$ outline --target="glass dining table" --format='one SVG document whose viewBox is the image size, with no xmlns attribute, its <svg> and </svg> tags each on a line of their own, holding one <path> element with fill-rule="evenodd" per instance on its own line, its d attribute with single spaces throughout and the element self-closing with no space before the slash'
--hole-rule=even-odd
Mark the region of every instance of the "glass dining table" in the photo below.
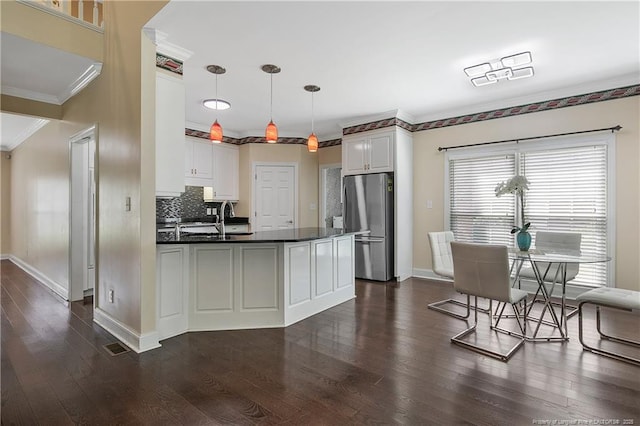
<svg viewBox="0 0 640 426">
<path fill-rule="evenodd" d="M 527 263 L 531 267 L 538 285 L 538 289 L 532 301 L 527 304 L 526 313 L 527 320 L 533 320 L 536 324 L 535 329 L 531 335 L 526 335 L 525 339 L 529 341 L 537 341 L 548 342 L 569 340 L 567 322 L 569 316 L 568 311 L 575 313 L 577 308 L 567 306 L 566 301 L 567 265 L 576 264 L 606 262 L 611 260 L 610 256 L 601 255 L 585 254 L 575 251 L 556 251 L 533 249 L 526 251 L 520 251 L 515 248 L 509 248 L 509 256 L 512 261 L 511 266 L 511 273 L 514 278 L 514 284 L 519 283 L 521 270 Z M 551 335 L 539 338 L 538 333 L 542 324 L 549 325 L 558 331 L 560 335 L 556 336 Z M 542 310 L 537 318 L 532 317 L 532 310 L 535 303 L 543 303 Z M 556 303 L 552 300 L 556 288 L 561 289 L 561 301 Z M 548 311 L 552 321 L 543 319 Z M 561 311 L 559 316 L 554 307 L 558 306 Z"/>
</svg>

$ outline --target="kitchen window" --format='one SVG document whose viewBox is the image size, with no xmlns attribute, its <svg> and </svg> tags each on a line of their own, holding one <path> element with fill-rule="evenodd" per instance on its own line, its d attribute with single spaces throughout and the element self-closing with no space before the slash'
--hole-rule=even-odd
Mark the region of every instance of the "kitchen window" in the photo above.
<svg viewBox="0 0 640 426">
<path fill-rule="evenodd" d="M 446 228 L 451 230 L 459 241 L 515 246 L 515 236 L 509 233 L 519 214 L 515 196 L 495 197 L 495 188 L 498 182 L 504 181 L 517 174 L 526 176 L 530 183 L 530 188 L 525 194 L 525 218 L 531 225 L 530 231 L 535 245 L 535 232 L 540 230 L 578 232 L 582 234 L 581 252 L 586 253 L 613 256 L 614 246 L 614 158 L 615 136 L 611 134 L 588 136 L 516 143 L 510 143 L 508 147 L 494 147 L 468 148 L 447 152 L 445 160 Z M 613 282 L 613 262 L 591 264 L 581 264 L 579 275 L 570 284 L 590 287 L 608 285 Z"/>
</svg>

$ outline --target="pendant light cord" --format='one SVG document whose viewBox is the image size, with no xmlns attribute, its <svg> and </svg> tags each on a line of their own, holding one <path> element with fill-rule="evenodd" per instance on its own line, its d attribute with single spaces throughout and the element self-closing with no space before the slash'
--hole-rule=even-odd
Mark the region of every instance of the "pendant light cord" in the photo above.
<svg viewBox="0 0 640 426">
<path fill-rule="evenodd" d="M 216 113 L 215 118 L 217 122 L 217 120 L 219 107 L 218 88 L 218 74 L 216 74 L 215 83 L 215 93 L 216 101 L 215 99 L 216 105 Z"/>
<path fill-rule="evenodd" d="M 273 96 L 273 73 L 270 73 L 270 92 L 271 90 L 270 97 L 270 121 L 274 121 L 272 119 L 272 114 Z"/>
<path fill-rule="evenodd" d="M 314 132 L 314 92 L 311 92 L 312 96 L 312 135 Z"/>
</svg>

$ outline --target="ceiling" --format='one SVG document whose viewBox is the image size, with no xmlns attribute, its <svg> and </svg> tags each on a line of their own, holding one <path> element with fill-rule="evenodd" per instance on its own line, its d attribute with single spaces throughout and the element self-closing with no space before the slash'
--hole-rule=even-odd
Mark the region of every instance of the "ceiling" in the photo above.
<svg viewBox="0 0 640 426">
<path fill-rule="evenodd" d="M 102 64 L 87 58 L 13 35 L 2 31 L 0 39 L 1 55 L 0 65 L 1 89 L 3 94 L 54 104 L 61 105 L 100 74 Z"/>
<path fill-rule="evenodd" d="M 50 121 L 45 119 L 2 112 L 0 116 L 1 137 L 0 150 L 5 151 L 10 151 L 12 150 Z"/>
<path fill-rule="evenodd" d="M 314 95 L 315 129 L 321 141 L 340 137 L 342 126 L 368 116 L 399 110 L 407 121 L 416 123 L 636 84 L 640 83 L 640 2 L 524 2 L 268 2 L 173 1 L 145 25 L 167 34 L 166 41 L 194 52 L 184 63 L 187 127 L 207 131 L 217 114 L 202 107 L 202 100 L 215 97 L 215 76 L 205 70 L 207 64 L 224 66 L 228 72 L 218 77 L 218 96 L 232 103 L 231 109 L 218 112 L 217 117 L 225 130 L 225 135 L 238 137 L 262 135 L 269 118 L 269 75 L 260 70 L 263 64 L 277 64 L 283 71 L 273 76 L 273 117 L 282 136 L 307 137 L 311 126 L 311 94 L 303 90 L 303 85 L 314 84 L 322 88 Z M 524 51 L 531 51 L 535 73 L 533 78 L 501 82 L 488 86 L 474 87 L 462 70 L 466 67 Z"/>
<path fill-rule="evenodd" d="M 82 89 L 101 73 L 102 64 L 91 59 L 45 45 L 4 32 L 0 32 L 0 69 L 2 94 L 58 105 L 62 104 Z M 0 149 L 7 151 L 12 150 L 46 124 L 50 120 L 2 112 L 0 116 L 1 134 Z"/>
</svg>

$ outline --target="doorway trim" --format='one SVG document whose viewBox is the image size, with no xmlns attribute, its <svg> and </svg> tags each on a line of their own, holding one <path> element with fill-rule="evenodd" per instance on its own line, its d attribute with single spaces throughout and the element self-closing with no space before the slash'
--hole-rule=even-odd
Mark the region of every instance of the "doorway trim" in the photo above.
<svg viewBox="0 0 640 426">
<path fill-rule="evenodd" d="M 332 163 L 330 164 L 321 164 L 319 170 L 319 204 L 320 208 L 318 221 L 321 228 L 327 228 L 327 224 L 325 220 L 326 214 L 326 172 L 330 169 L 342 169 L 342 163 Z M 344 176 L 342 172 L 341 172 L 340 199 L 342 203 L 343 198 L 342 181 Z"/>
<path fill-rule="evenodd" d="M 73 201 L 73 173 L 74 161 L 73 150 L 76 144 L 88 138 L 94 140 L 94 173 L 95 195 L 95 204 L 94 211 L 95 217 L 93 233 L 94 231 L 94 271 L 95 277 L 94 282 L 94 286 L 98 286 L 98 231 L 99 211 L 98 180 L 98 124 L 94 125 L 73 135 L 69 139 L 69 225 L 68 243 L 69 251 L 68 283 L 69 283 L 67 300 L 72 301 L 82 300 L 84 296 L 84 292 L 83 283 L 74 282 L 73 275 L 73 268 L 75 265 L 74 256 L 74 252 L 77 248 L 74 243 L 73 218 L 74 214 Z M 88 236 L 84 232 L 83 236 Z"/>
<path fill-rule="evenodd" d="M 294 228 L 299 227 L 299 185 L 298 162 L 264 162 L 258 161 L 256 162 L 252 162 L 252 171 L 253 179 L 251 179 L 251 209 L 250 222 L 252 225 L 252 229 L 255 229 L 257 215 L 256 206 L 257 208 L 256 194 L 257 167 L 261 166 L 282 167 L 293 167 L 294 171 L 294 192 L 293 196 L 294 212 Z"/>
</svg>

